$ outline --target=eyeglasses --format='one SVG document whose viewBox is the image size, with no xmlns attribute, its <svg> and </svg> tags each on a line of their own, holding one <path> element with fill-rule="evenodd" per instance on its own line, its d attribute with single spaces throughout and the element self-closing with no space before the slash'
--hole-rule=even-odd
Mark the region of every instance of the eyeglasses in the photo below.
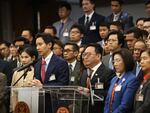
<svg viewBox="0 0 150 113">
<path fill-rule="evenodd" d="M 83 53 L 82 55 L 82 59 L 83 58 L 87 57 L 85 56 L 89 57 L 93 55 L 97 55 L 96 54 L 88 53 Z"/>
</svg>

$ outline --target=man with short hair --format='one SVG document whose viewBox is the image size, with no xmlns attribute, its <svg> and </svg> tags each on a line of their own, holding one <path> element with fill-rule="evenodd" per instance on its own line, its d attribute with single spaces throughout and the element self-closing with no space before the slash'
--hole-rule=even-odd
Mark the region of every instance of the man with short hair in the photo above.
<svg viewBox="0 0 150 113">
<path fill-rule="evenodd" d="M 77 44 L 73 43 L 66 43 L 64 47 L 63 56 L 66 61 L 67 61 L 69 68 L 70 75 L 69 76 L 70 80 L 69 78 L 69 85 L 79 85 L 80 81 L 79 83 L 81 75 L 80 66 L 80 62 L 77 61 L 77 57 L 79 52 L 79 46 L 78 48 Z"/>
<path fill-rule="evenodd" d="M 121 22 L 123 26 L 123 30 L 126 30 L 134 26 L 133 22 L 133 18 L 129 13 L 122 10 L 122 8 L 123 0 L 111 0 L 111 6 L 112 14 L 110 14 L 110 15 L 106 17 L 106 22 L 110 23 L 111 22 L 116 21 L 120 21 Z"/>
<path fill-rule="evenodd" d="M 69 36 L 69 31 L 71 27 L 75 22 L 72 20 L 70 16 L 71 12 L 72 9 L 70 4 L 69 3 L 65 1 L 61 1 L 59 4 L 58 9 L 58 15 L 60 19 L 60 20 L 54 23 L 53 25 L 56 29 L 57 30 L 57 34 L 56 35 L 63 44 L 67 43 L 70 39 Z"/>
<path fill-rule="evenodd" d="M 84 14 L 83 16 L 78 19 L 78 23 L 83 26 L 84 26 L 85 31 L 85 35 L 83 39 L 83 44 L 94 43 L 95 43 L 101 40 L 100 36 L 99 35 L 99 27 L 100 23 L 104 22 L 105 17 L 96 13 L 94 9 L 95 9 L 95 4 L 94 0 L 82 0 L 82 7 Z"/>
<path fill-rule="evenodd" d="M 83 45 L 82 44 L 82 39 L 84 36 L 84 31 L 81 25 L 77 24 L 75 24 L 71 27 L 70 32 L 70 41 L 77 44 L 79 46 Z"/>
<path fill-rule="evenodd" d="M 90 102 L 89 109 L 89 113 L 103 113 L 105 98 L 110 84 L 111 79 L 114 77 L 114 72 L 105 66 L 102 62 L 102 55 L 103 51 L 102 47 L 98 44 L 88 44 L 84 51 L 82 55 L 83 63 L 86 68 L 83 72 L 83 75 L 81 77 L 81 84 L 84 88 L 85 87 L 90 90 L 94 90 L 94 94 L 98 95 L 99 96 L 104 99 L 104 100 L 98 101 L 94 101 L 94 105 L 93 106 Z M 91 97 L 94 98 L 96 97 Z M 90 85 L 91 83 L 91 87 Z"/>
<path fill-rule="evenodd" d="M 143 29 L 146 30 L 150 35 L 150 18 L 145 18 L 147 19 L 144 19 Z"/>
</svg>

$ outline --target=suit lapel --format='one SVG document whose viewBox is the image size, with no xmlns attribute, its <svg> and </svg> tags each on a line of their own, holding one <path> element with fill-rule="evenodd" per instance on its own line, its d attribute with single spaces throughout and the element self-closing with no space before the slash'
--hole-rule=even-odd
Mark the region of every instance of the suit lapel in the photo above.
<svg viewBox="0 0 150 113">
<path fill-rule="evenodd" d="M 54 70 L 56 59 L 55 55 L 53 54 L 51 59 L 48 65 L 45 76 L 45 80 L 43 81 L 48 80 L 49 80 L 49 78 L 53 72 L 52 71 Z"/>
</svg>

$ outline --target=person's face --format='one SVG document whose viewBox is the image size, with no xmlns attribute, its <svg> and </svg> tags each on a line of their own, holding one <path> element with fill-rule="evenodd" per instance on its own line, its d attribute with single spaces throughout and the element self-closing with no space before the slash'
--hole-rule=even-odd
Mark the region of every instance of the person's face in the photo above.
<svg viewBox="0 0 150 113">
<path fill-rule="evenodd" d="M 119 31 L 119 28 L 115 25 L 110 25 L 110 32 L 117 31 Z"/>
<path fill-rule="evenodd" d="M 142 70 L 146 70 L 150 68 L 150 56 L 149 55 L 146 51 L 142 53 L 140 58 L 141 58 L 140 64 L 142 69 Z"/>
<path fill-rule="evenodd" d="M 111 1 L 111 6 L 112 12 L 116 14 L 120 12 L 122 8 L 118 1 Z"/>
<path fill-rule="evenodd" d="M 80 34 L 82 33 L 78 30 L 80 29 L 74 28 L 72 29 L 71 29 L 70 33 L 70 37 L 71 41 L 76 42 L 80 41 L 83 36 L 83 34 Z"/>
<path fill-rule="evenodd" d="M 81 59 L 81 55 L 84 50 L 84 47 L 80 47 L 79 50 L 78 57 L 77 55 L 77 60 L 80 61 Z"/>
<path fill-rule="evenodd" d="M 150 4 L 147 4 L 146 7 L 146 12 L 149 17 L 150 15 Z"/>
<path fill-rule="evenodd" d="M 54 54 L 56 54 L 58 56 L 62 56 L 63 50 L 58 44 L 54 44 L 53 49 Z"/>
<path fill-rule="evenodd" d="M 64 59 L 68 61 L 68 62 L 72 62 L 73 61 L 77 58 L 78 52 L 77 52 L 73 50 L 73 46 L 71 45 L 65 45 L 64 49 L 63 54 Z"/>
<path fill-rule="evenodd" d="M 120 48 L 120 47 L 117 36 L 116 34 L 113 34 L 109 36 L 108 41 L 109 50 L 112 51 L 116 50 L 116 49 Z"/>
<path fill-rule="evenodd" d="M 94 9 L 94 4 L 91 3 L 90 0 L 83 0 L 82 3 L 82 8 L 85 13 L 91 13 Z"/>
<path fill-rule="evenodd" d="M 99 29 L 99 35 L 100 35 L 102 39 L 106 38 L 109 32 L 109 29 L 105 26 L 100 26 Z"/>
<path fill-rule="evenodd" d="M 148 49 L 149 47 L 150 49 L 150 39 L 147 39 L 146 44 Z"/>
<path fill-rule="evenodd" d="M 8 57 L 10 53 L 9 46 L 8 48 L 5 44 L 1 44 L 0 48 L 1 52 L 1 55 L 4 57 Z"/>
<path fill-rule="evenodd" d="M 143 28 L 143 29 L 147 31 L 149 34 L 150 32 L 150 21 L 146 21 L 145 23 L 144 21 Z"/>
<path fill-rule="evenodd" d="M 32 60 L 31 56 L 27 53 L 25 51 L 21 53 L 20 58 L 22 64 L 24 65 L 30 63 Z"/>
<path fill-rule="evenodd" d="M 134 46 L 133 52 L 133 56 L 136 61 L 139 61 L 140 59 L 141 52 L 146 48 L 146 46 L 143 42 L 139 41 L 135 43 Z"/>
<path fill-rule="evenodd" d="M 144 20 L 143 22 L 143 20 L 139 20 L 136 25 L 138 27 L 136 28 L 143 29 Z"/>
<path fill-rule="evenodd" d="M 110 49 L 107 41 L 106 40 L 103 46 L 103 47 L 105 54 L 108 54 L 110 51 Z"/>
<path fill-rule="evenodd" d="M 60 18 L 61 19 L 66 19 L 70 14 L 70 10 L 67 10 L 66 7 L 62 7 L 58 9 L 58 14 Z"/>
<path fill-rule="evenodd" d="M 117 73 L 121 73 L 121 75 L 124 71 L 125 73 L 125 66 L 124 62 L 122 58 L 119 54 L 115 54 L 114 56 L 113 63 L 115 69 Z"/>
<path fill-rule="evenodd" d="M 134 37 L 134 33 L 128 33 L 130 34 L 126 34 L 125 40 L 126 40 L 128 48 L 130 49 L 128 50 L 133 50 L 133 48 L 134 44 L 137 39 Z"/>
<path fill-rule="evenodd" d="M 95 49 L 94 47 L 89 47 L 91 46 L 87 47 L 85 51 L 83 52 L 82 57 L 84 66 L 88 68 L 92 68 L 98 64 L 101 60 L 101 55 L 100 54 L 96 54 Z"/>
<path fill-rule="evenodd" d="M 15 47 L 18 49 L 23 47 L 24 46 L 24 42 L 22 41 L 16 41 L 15 43 Z"/>
<path fill-rule="evenodd" d="M 40 37 L 36 39 L 36 47 L 39 54 L 40 55 L 44 57 L 45 58 L 48 56 L 51 51 L 51 48 L 52 44 L 50 43 L 46 44 L 42 38 L 43 37 Z"/>
<path fill-rule="evenodd" d="M 10 54 L 14 57 L 18 56 L 17 55 L 17 49 L 12 43 L 9 48 L 10 50 Z"/>
<path fill-rule="evenodd" d="M 55 35 L 54 31 L 52 30 L 54 29 L 47 28 L 45 30 L 44 28 L 44 33 L 50 34 L 50 35 L 54 37 Z"/>
<path fill-rule="evenodd" d="M 22 31 L 21 37 L 22 36 L 28 40 L 30 41 L 32 37 L 30 34 L 30 32 L 26 30 Z"/>
</svg>

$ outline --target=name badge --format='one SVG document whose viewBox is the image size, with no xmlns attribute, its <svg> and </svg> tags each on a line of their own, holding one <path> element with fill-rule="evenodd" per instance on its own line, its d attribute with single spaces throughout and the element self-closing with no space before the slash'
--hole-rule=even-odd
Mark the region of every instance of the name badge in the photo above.
<svg viewBox="0 0 150 113">
<path fill-rule="evenodd" d="M 91 25 L 93 26 L 90 26 L 90 30 L 96 30 L 96 26 L 95 25 Z"/>
<path fill-rule="evenodd" d="M 118 85 L 115 89 L 115 91 L 121 91 L 122 85 Z"/>
<path fill-rule="evenodd" d="M 141 103 L 144 99 L 144 95 L 142 94 L 136 94 L 136 101 L 141 101 Z"/>
<path fill-rule="evenodd" d="M 68 37 L 69 35 L 69 33 L 68 32 L 64 32 L 63 35 L 64 37 Z"/>
<path fill-rule="evenodd" d="M 96 83 L 95 85 L 95 89 L 104 89 L 104 84 L 102 83 Z"/>
<path fill-rule="evenodd" d="M 75 77 L 73 75 L 71 78 L 71 82 L 74 82 L 75 81 Z"/>
<path fill-rule="evenodd" d="M 57 80 L 56 79 L 55 74 L 53 74 L 49 77 L 49 81 Z"/>
</svg>

